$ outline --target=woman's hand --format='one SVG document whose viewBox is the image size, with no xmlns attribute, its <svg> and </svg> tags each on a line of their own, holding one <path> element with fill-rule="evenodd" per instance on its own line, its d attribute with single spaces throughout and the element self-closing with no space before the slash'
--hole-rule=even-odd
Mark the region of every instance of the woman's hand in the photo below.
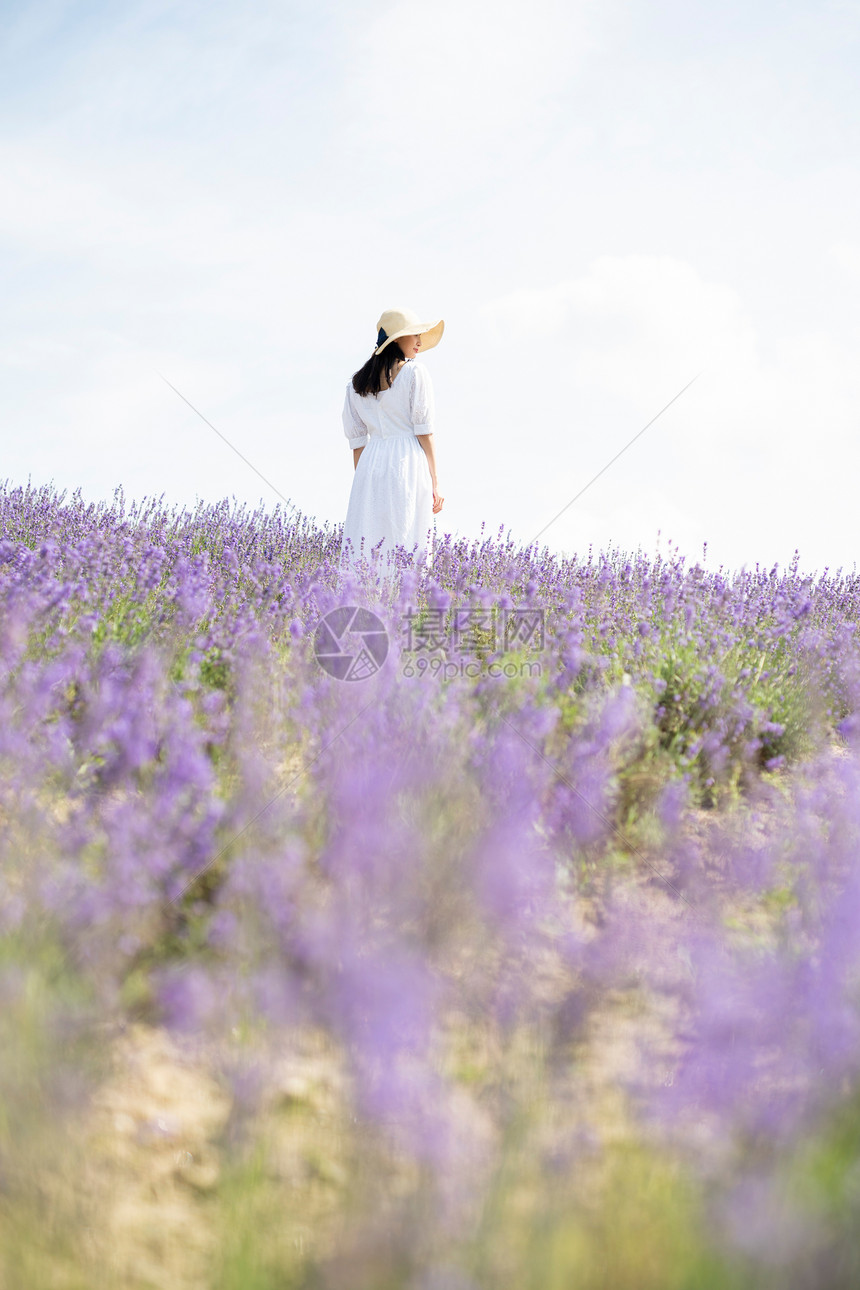
<svg viewBox="0 0 860 1290">
<path fill-rule="evenodd" d="M 444 499 L 440 492 L 436 475 L 436 464 L 432 433 L 416 436 L 418 441 L 426 456 L 432 486 L 433 500 L 432 513 L 437 514 L 441 511 Z"/>
</svg>

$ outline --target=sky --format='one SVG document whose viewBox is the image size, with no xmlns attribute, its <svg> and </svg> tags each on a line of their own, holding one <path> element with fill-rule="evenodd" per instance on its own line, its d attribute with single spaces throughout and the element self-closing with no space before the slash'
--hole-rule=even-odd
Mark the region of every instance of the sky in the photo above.
<svg viewBox="0 0 860 1290">
<path fill-rule="evenodd" d="M 381 312 L 404 307 L 447 325 L 440 345 L 424 357 L 437 397 L 436 456 L 444 505 L 436 530 L 470 538 L 498 534 L 567 554 L 610 549 L 681 554 L 712 569 L 799 564 L 806 573 L 855 569 L 860 451 L 860 7 L 858 0 L 722 0 L 437 0 L 425 6 L 400 0 L 280 0 L 0 1 L 0 480 L 80 491 L 86 499 L 162 497 L 176 506 L 219 501 L 292 507 L 336 527 L 345 517 L 354 463 L 340 422 L 346 384 L 371 353 Z"/>
</svg>

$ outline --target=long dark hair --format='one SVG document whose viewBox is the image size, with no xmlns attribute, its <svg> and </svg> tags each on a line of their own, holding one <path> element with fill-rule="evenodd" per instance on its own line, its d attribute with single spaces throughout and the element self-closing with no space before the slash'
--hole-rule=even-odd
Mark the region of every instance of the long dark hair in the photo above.
<svg viewBox="0 0 860 1290">
<path fill-rule="evenodd" d="M 405 359 L 403 353 L 396 341 L 392 341 L 381 353 L 372 355 L 368 361 L 352 377 L 353 388 L 358 395 L 378 394 L 382 388 L 381 378 L 384 371 L 386 386 L 391 386 L 394 366 Z M 382 344 L 386 339 L 385 331 L 380 331 L 377 344 Z"/>
</svg>

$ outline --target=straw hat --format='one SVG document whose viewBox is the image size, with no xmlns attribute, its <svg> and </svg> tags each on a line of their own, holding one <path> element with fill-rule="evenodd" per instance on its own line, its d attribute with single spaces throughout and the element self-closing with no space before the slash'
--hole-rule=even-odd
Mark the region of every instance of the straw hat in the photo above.
<svg viewBox="0 0 860 1290">
<path fill-rule="evenodd" d="M 417 314 L 409 310 L 387 310 L 381 316 L 377 324 L 378 336 L 374 355 L 379 354 L 392 342 L 405 335 L 422 335 L 421 351 L 435 347 L 441 338 L 444 328 L 444 320 L 431 323 L 422 322 Z"/>
</svg>

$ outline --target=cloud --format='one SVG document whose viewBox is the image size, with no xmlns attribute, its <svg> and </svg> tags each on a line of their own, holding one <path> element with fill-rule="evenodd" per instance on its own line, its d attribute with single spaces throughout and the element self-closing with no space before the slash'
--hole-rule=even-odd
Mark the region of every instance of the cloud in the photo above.
<svg viewBox="0 0 860 1290">
<path fill-rule="evenodd" d="M 96 170 L 94 174 L 45 145 L 12 141 L 0 143 L 0 164 L 4 177 L 0 209 L 0 235 L 14 240 L 20 245 L 38 248 L 42 252 L 80 253 L 98 247 L 122 234 L 126 240 L 137 222 L 131 209 L 106 186 L 107 177 Z"/>
<path fill-rule="evenodd" d="M 517 0 L 439 0 L 431 6 L 417 6 L 409 0 L 396 0 L 380 9 L 354 38 L 352 80 L 346 91 L 348 148 L 363 158 L 395 161 L 400 146 L 407 151 L 414 140 L 420 166 L 428 166 L 445 183 L 466 166 L 474 176 L 500 165 L 517 166 L 519 154 L 541 145 L 541 135 L 552 127 L 563 93 L 596 48 L 611 5 L 598 6 L 595 0 L 536 0 L 525 6 Z M 421 180 L 420 169 L 413 179 L 417 187 Z"/>
<path fill-rule="evenodd" d="M 701 377 L 548 531 L 543 541 L 579 551 L 590 543 L 653 547 L 658 530 L 695 554 L 709 541 L 711 558 L 728 563 L 789 558 L 797 545 L 810 561 L 824 564 L 835 542 L 848 549 L 850 526 L 845 481 L 834 476 L 833 463 L 853 453 L 860 383 L 850 359 L 852 340 L 807 332 L 770 344 L 766 357 L 742 295 L 729 285 L 706 280 L 692 265 L 666 256 L 599 257 L 583 275 L 540 289 L 512 291 L 487 303 L 480 312 L 496 385 L 503 390 L 526 362 L 542 375 L 515 394 L 518 422 L 529 429 L 525 435 L 510 433 L 496 451 L 502 460 L 517 458 L 516 516 L 526 541 L 579 492 L 698 371 Z M 492 473 L 490 492 L 502 488 L 503 465 Z M 824 498 L 829 498 L 826 530 L 818 518 Z"/>
<path fill-rule="evenodd" d="M 488 302 L 481 312 L 499 345 L 547 345 L 565 354 L 567 375 L 579 386 L 601 392 L 613 391 L 654 400 L 685 375 L 690 379 L 703 369 L 749 373 L 757 366 L 756 336 L 737 291 L 727 285 L 705 281 L 692 265 L 668 256 L 600 256 L 583 276 L 540 290 L 519 290 Z"/>
<path fill-rule="evenodd" d="M 834 268 L 846 274 L 855 281 L 860 279 L 860 243 L 846 241 L 841 241 L 829 247 L 829 257 Z"/>
</svg>

